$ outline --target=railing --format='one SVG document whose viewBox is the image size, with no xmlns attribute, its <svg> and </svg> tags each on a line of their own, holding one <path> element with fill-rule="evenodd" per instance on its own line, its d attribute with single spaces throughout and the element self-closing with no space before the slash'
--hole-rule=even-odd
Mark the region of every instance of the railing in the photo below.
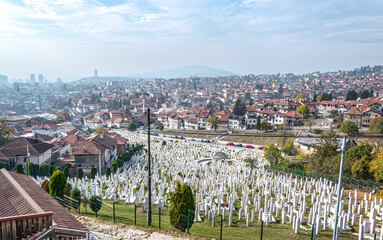
<svg viewBox="0 0 383 240">
<path fill-rule="evenodd" d="M 23 215 L 15 216 L 0 218 L 0 227 L 1 239 L 21 239 L 26 238 L 46 229 L 49 229 L 52 224 L 52 218 L 53 212 L 46 212 L 42 213 L 39 213 Z"/>
</svg>

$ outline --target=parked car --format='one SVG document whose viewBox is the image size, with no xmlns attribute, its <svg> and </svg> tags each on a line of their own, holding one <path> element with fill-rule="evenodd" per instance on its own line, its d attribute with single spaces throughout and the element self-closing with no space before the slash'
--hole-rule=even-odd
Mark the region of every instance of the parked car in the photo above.
<svg viewBox="0 0 383 240">
<path fill-rule="evenodd" d="M 244 147 L 249 148 L 253 148 L 255 147 L 251 145 L 247 145 Z"/>
<path fill-rule="evenodd" d="M 243 145 L 239 143 L 240 144 L 235 144 L 235 146 L 240 147 L 244 146 Z"/>
<path fill-rule="evenodd" d="M 261 146 L 257 148 L 263 150 L 264 148 L 265 147 Z"/>
<path fill-rule="evenodd" d="M 234 145 L 233 142 L 230 142 L 225 145 L 227 145 L 231 146 Z"/>
<path fill-rule="evenodd" d="M 190 141 L 195 141 L 195 139 L 193 138 L 191 138 Z"/>
<path fill-rule="evenodd" d="M 205 140 L 206 143 L 210 143 L 212 141 L 208 140 Z"/>
<path fill-rule="evenodd" d="M 184 137 L 182 136 L 178 137 L 181 139 L 184 139 Z"/>
</svg>

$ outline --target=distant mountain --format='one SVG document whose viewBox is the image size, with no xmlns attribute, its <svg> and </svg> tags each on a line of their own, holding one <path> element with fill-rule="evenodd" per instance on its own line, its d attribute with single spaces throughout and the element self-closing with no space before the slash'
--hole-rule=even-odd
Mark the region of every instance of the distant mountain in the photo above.
<svg viewBox="0 0 383 240">
<path fill-rule="evenodd" d="M 192 76 L 205 77 L 229 76 L 233 75 L 237 75 L 235 73 L 215 68 L 213 68 L 203 65 L 195 65 L 191 66 L 187 66 L 183 67 L 164 70 L 145 73 L 139 74 L 134 74 L 129 77 L 144 78 L 163 78 L 167 79 L 172 78 L 184 78 Z"/>
</svg>

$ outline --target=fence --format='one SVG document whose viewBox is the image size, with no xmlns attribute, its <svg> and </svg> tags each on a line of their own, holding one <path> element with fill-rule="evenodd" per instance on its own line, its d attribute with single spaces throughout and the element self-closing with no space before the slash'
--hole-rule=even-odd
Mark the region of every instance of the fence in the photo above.
<svg viewBox="0 0 383 240">
<path fill-rule="evenodd" d="M 358 191 L 369 192 L 375 191 L 376 192 L 380 191 L 383 187 L 383 183 L 371 181 L 372 180 L 357 179 L 353 178 L 343 177 L 342 184 L 343 188 L 351 190 L 358 189 Z M 292 169 L 285 169 L 282 167 L 272 165 L 270 166 L 265 166 L 265 168 L 270 170 L 274 172 L 283 173 L 289 173 L 300 178 L 310 178 L 321 179 L 319 178 L 327 179 L 335 183 L 338 183 L 339 177 L 333 175 L 316 173 Z"/>
<path fill-rule="evenodd" d="M 101 219 L 129 225 L 133 225 L 147 229 L 150 228 L 157 231 L 166 230 L 166 234 L 170 231 L 175 232 L 185 238 L 189 238 L 189 234 L 204 239 L 226 239 L 230 240 L 251 239 L 293 239 L 297 238 L 292 228 L 292 224 L 280 224 L 281 218 L 275 217 L 276 223 L 272 223 L 268 227 L 261 221 L 259 221 L 259 214 L 245 216 L 244 211 L 240 217 L 239 211 L 234 210 L 231 219 L 227 210 L 225 213 L 217 211 L 209 216 L 206 212 L 202 210 L 199 215 L 190 210 L 186 213 L 177 213 L 173 212 L 166 206 L 160 208 L 156 205 L 152 204 L 152 225 L 148 228 L 147 223 L 147 208 L 142 204 L 126 204 L 122 201 L 112 202 L 114 201 L 104 200 L 101 208 L 96 217 Z M 81 216 L 95 217 L 95 213 L 90 209 L 89 205 L 85 207 L 81 204 L 81 208 L 76 208 L 71 204 L 75 201 L 70 201 L 70 197 L 65 197 L 57 200 L 71 212 L 77 211 Z M 310 226 L 306 226 L 307 230 L 301 229 L 299 235 L 299 239 L 311 239 L 312 230 Z M 326 231 L 317 236 L 317 239 L 329 239 L 332 235 L 332 231 Z M 353 239 L 353 236 L 343 235 L 340 239 Z M 175 217 L 178 221 L 172 224 L 169 219 Z"/>
</svg>

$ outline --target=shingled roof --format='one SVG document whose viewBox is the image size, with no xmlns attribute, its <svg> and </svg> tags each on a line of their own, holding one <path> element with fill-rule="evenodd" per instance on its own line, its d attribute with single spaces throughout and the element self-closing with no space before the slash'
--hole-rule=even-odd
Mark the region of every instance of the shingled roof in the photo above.
<svg viewBox="0 0 383 240">
<path fill-rule="evenodd" d="M 53 212 L 53 225 L 63 228 L 87 231 L 87 228 L 68 212 L 53 198 L 27 175 L 10 172 L 2 168 L 0 171 L 0 217 L 9 217 L 28 214 L 47 212 Z"/>
</svg>

